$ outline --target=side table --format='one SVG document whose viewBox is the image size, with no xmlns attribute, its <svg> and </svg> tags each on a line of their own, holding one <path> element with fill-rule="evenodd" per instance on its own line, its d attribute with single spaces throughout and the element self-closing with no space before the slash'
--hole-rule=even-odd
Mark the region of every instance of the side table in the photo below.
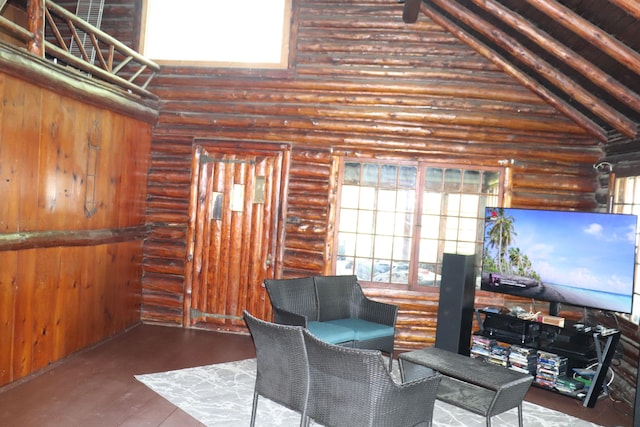
<svg viewBox="0 0 640 427">
<path fill-rule="evenodd" d="M 489 364 L 483 361 L 434 347 L 422 349 L 400 354 L 398 358 L 402 380 L 407 381 L 422 377 L 434 370 L 444 375 L 438 389 L 437 399 L 485 417 L 487 427 L 491 427 L 491 417 L 517 407 L 518 413 L 519 427 L 523 426 L 522 407 L 522 402 L 533 381 L 533 376 L 513 371 L 503 367 Z"/>
</svg>

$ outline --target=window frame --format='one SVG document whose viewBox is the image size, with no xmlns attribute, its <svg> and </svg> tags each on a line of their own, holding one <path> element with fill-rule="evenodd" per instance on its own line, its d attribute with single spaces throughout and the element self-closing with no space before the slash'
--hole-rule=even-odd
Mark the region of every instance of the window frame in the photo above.
<svg viewBox="0 0 640 427">
<path fill-rule="evenodd" d="M 351 162 L 362 163 L 371 163 L 391 165 L 399 167 L 406 166 L 413 166 L 417 168 L 416 195 L 413 212 L 413 227 L 414 231 L 411 235 L 411 253 L 409 261 L 409 269 L 410 275 L 407 283 L 393 283 L 359 279 L 359 281 L 369 287 L 415 291 L 426 293 L 431 292 L 439 292 L 440 286 L 439 281 L 431 285 L 419 285 L 418 280 L 418 269 L 420 262 L 416 254 L 418 254 L 421 236 L 421 223 L 423 203 L 423 198 L 426 190 L 425 183 L 425 175 L 428 168 L 436 168 L 444 171 L 452 169 L 464 171 L 495 172 L 499 175 L 497 187 L 496 202 L 495 206 L 501 206 L 507 198 L 508 191 L 505 186 L 508 169 L 503 166 L 491 166 L 448 164 L 419 160 L 389 159 L 382 159 L 355 157 L 340 157 L 338 168 L 338 178 L 336 188 L 336 217 L 335 226 L 332 234 L 334 250 L 331 257 L 331 274 L 337 274 L 340 230 L 342 190 L 344 183 L 345 164 Z M 481 251 L 482 241 L 475 241 L 475 268 L 479 272 L 482 255 Z M 438 248 L 437 263 L 437 273 L 441 271 L 443 250 Z M 478 226 L 481 231 L 478 238 L 482 239 L 483 233 L 482 224 L 484 219 L 478 219 Z M 471 194 L 461 191 L 450 194 Z M 438 240 L 444 237 L 439 234 Z"/>
<path fill-rule="evenodd" d="M 294 7 L 297 7 L 297 0 L 284 0 L 284 10 L 282 36 L 280 58 L 279 62 L 235 61 L 196 59 L 159 59 L 150 57 L 145 51 L 145 46 L 147 38 L 147 20 L 150 0 L 142 0 L 141 13 L 141 29 L 140 33 L 138 51 L 160 65 L 171 66 L 203 67 L 220 68 L 268 69 L 285 70 L 290 68 L 292 53 L 295 46 L 294 33 Z M 183 1 L 179 7 L 188 7 Z M 191 39 L 197 39 L 198 35 L 192 35 Z"/>
</svg>

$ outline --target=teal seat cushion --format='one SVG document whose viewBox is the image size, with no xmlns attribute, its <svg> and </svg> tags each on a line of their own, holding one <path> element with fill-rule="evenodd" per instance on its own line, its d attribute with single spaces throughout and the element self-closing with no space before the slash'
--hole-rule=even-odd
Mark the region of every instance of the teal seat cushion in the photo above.
<svg viewBox="0 0 640 427">
<path fill-rule="evenodd" d="M 310 333 L 322 341 L 332 344 L 337 344 L 352 341 L 355 339 L 355 334 L 354 330 L 348 327 L 328 322 L 308 321 L 307 324 L 307 328 Z"/>
<path fill-rule="evenodd" d="M 331 325 L 344 327 L 353 330 L 355 333 L 355 341 L 363 341 L 371 339 L 375 339 L 384 337 L 393 336 L 395 331 L 393 327 L 387 325 L 375 323 L 360 319 L 352 318 L 347 318 L 343 319 L 340 319 L 323 322 Z"/>
</svg>

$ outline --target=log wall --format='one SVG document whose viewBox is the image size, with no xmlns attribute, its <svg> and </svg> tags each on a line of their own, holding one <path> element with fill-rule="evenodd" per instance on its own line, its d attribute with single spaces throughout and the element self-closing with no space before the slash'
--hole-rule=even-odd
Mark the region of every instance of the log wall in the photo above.
<svg viewBox="0 0 640 427">
<path fill-rule="evenodd" d="M 500 160 L 513 160 L 510 197 L 511 206 L 586 210 L 604 209 L 596 195 L 603 190 L 592 166 L 603 154 L 597 141 L 465 44 L 423 15 L 413 26 L 402 23 L 402 4 L 386 0 L 294 0 L 294 35 L 289 71 L 184 67 L 165 67 L 149 88 L 162 99 L 159 121 L 153 132 L 148 190 L 147 221 L 151 233 L 144 246 L 143 321 L 180 325 L 182 321 L 182 300 L 190 166 L 193 137 L 289 143 L 293 148 L 288 184 L 287 217 L 296 218 L 286 225 L 282 277 L 326 273 L 327 248 L 331 247 L 324 237 L 332 226 L 332 189 L 336 159 L 345 156 L 424 160 L 443 165 L 496 166 Z M 437 289 L 422 293 L 367 288 L 368 295 L 400 305 L 396 347 L 409 350 L 434 343 L 438 298 Z M 507 303 L 500 295 L 478 292 L 476 299 L 477 306 Z M 114 13 L 122 12 L 119 29 L 135 1 L 118 0 Z"/>
<path fill-rule="evenodd" d="M 125 99 L 114 102 L 113 92 L 92 85 L 75 76 L 71 80 L 43 61 L 36 61 L 18 51 L 0 48 L 0 196 L 0 386 L 23 378 L 76 351 L 91 345 L 139 323 L 142 267 L 142 244 L 145 235 L 144 206 L 153 112 L 136 104 L 125 114 L 113 110 L 125 109 L 124 104 L 134 104 Z M 137 117 L 141 107 L 146 117 Z"/>
<path fill-rule="evenodd" d="M 162 99 L 159 122 L 154 128 L 147 214 L 151 235 L 145 245 L 143 300 L 143 320 L 181 324 L 182 290 L 191 147 L 194 136 L 287 143 L 293 146 L 288 185 L 287 216 L 296 219 L 286 224 L 282 276 L 322 273 L 326 268 L 327 229 L 331 226 L 332 173 L 338 156 L 412 158 L 436 163 L 495 167 L 502 159 L 514 160 L 511 198 L 513 206 L 540 206 L 586 210 L 599 208 L 594 196 L 598 186 L 592 165 L 602 154 L 597 142 L 499 69 L 440 27 L 422 16 L 416 25 L 402 23 L 402 5 L 380 0 L 358 1 L 316 0 L 295 2 L 294 61 L 286 71 L 264 70 L 165 67 L 149 88 Z M 413 322 L 434 320 L 433 307 L 428 303 L 422 310 L 401 309 L 400 330 L 402 346 L 409 348 L 434 340 L 433 323 L 424 331 L 412 327 Z M 384 297 L 401 303 L 410 297 L 400 292 Z"/>
</svg>

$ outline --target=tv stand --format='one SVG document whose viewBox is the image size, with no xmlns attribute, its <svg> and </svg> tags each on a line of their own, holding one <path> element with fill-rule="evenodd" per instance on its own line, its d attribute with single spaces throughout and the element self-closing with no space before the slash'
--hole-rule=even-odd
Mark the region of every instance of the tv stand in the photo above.
<svg viewBox="0 0 640 427">
<path fill-rule="evenodd" d="M 620 331 L 598 327 L 588 327 L 572 321 L 566 321 L 564 327 L 546 324 L 531 320 L 522 319 L 512 315 L 478 309 L 476 315 L 480 329 L 473 334 L 505 343 L 557 355 L 562 359 L 566 358 L 566 368 L 567 376 L 572 375 L 574 368 L 579 370 L 594 367 L 588 370 L 591 376 L 590 387 L 570 392 L 559 390 L 553 386 L 549 386 L 534 381 L 534 386 L 546 389 L 581 400 L 584 407 L 594 408 L 599 396 L 608 392 L 605 380 L 613 356 L 620 337 Z"/>
</svg>

